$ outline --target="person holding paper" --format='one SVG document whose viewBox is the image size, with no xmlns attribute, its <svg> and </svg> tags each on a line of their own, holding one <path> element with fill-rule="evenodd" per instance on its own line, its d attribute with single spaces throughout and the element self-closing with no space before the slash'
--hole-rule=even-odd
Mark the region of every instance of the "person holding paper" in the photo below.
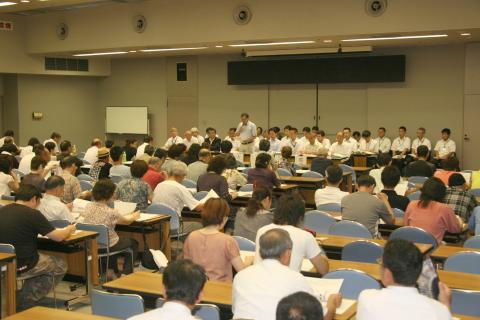
<svg viewBox="0 0 480 320">
<path fill-rule="evenodd" d="M 116 223 L 130 224 L 141 216 L 139 211 L 123 215 L 118 211 L 107 206 L 113 199 L 116 187 L 114 183 L 109 179 L 104 179 L 99 181 L 93 186 L 92 195 L 94 201 L 87 205 L 84 212 L 80 215 L 84 218 L 84 223 L 91 224 L 102 224 L 107 226 L 109 239 L 110 252 L 121 250 L 129 248 L 133 251 L 133 261 L 136 257 L 138 252 L 138 242 L 131 238 L 123 237 L 119 237 L 115 230 Z M 125 258 L 125 263 L 123 271 L 119 270 L 117 263 L 118 254 L 109 258 L 109 268 L 113 270 L 118 277 L 122 274 L 128 274 L 133 272 L 132 258 L 126 253 L 122 253 Z M 109 276 L 112 277 L 111 273 Z"/>
<path fill-rule="evenodd" d="M 222 174 L 226 168 L 226 162 L 225 158 L 221 156 L 217 156 L 212 159 L 209 163 L 207 168 L 207 172 L 198 178 L 197 187 L 197 192 L 203 191 L 207 191 L 214 190 L 219 197 L 225 199 L 228 203 L 237 196 L 236 192 L 230 194 L 228 184 L 226 179 L 222 175 Z"/>
<path fill-rule="evenodd" d="M 372 139 L 370 130 L 364 130 L 362 133 L 362 139 L 360 140 L 359 147 L 358 151 L 365 153 L 376 154 L 380 153 L 379 152 L 378 140 Z"/>
<path fill-rule="evenodd" d="M 316 155 L 321 155 L 326 156 L 328 153 L 328 149 L 324 148 L 322 144 L 316 139 L 316 135 L 312 132 L 308 132 L 305 137 L 306 143 L 304 143 L 302 148 L 300 152 L 303 156 L 303 154 Z"/>
<path fill-rule="evenodd" d="M 75 218 L 71 211 L 72 209 L 72 205 L 67 206 L 66 204 L 62 202 L 60 198 L 64 192 L 65 181 L 62 177 L 58 176 L 52 176 L 47 179 L 44 186 L 45 188 L 45 194 L 41 200 L 40 205 L 38 209 L 49 221 L 58 220 L 65 220 L 71 223 L 75 222 Z"/>
<path fill-rule="evenodd" d="M 119 182 L 115 194 L 116 199 L 126 202 L 132 202 L 137 204 L 136 209 L 139 210 L 145 210 L 148 206 L 149 201 L 151 201 L 153 197 L 152 191 L 148 183 L 142 180 L 145 174 L 148 170 L 148 166 L 145 161 L 139 160 L 134 160 L 130 168 L 131 178 L 129 179 L 124 179 Z"/>
</svg>

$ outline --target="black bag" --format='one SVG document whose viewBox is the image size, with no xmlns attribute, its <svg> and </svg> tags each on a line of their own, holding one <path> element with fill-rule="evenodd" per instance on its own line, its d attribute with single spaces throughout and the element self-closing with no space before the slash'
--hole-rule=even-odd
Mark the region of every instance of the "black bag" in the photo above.
<svg viewBox="0 0 480 320">
<path fill-rule="evenodd" d="M 159 270 L 158 266 L 157 265 L 154 260 L 153 256 L 149 249 L 146 239 L 145 231 L 142 227 L 142 234 L 144 246 L 144 249 L 141 258 L 141 262 L 142 266 L 148 269 L 155 270 Z"/>
</svg>

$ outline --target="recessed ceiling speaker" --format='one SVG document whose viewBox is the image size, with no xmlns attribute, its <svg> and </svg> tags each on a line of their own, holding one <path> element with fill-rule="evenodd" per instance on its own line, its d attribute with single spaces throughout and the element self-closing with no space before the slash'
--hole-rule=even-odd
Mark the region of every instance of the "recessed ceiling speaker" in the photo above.
<svg viewBox="0 0 480 320">
<path fill-rule="evenodd" d="M 365 9 L 367 14 L 373 17 L 377 17 L 380 16 L 386 11 L 387 7 L 387 0 L 366 0 L 365 3 Z"/>
<path fill-rule="evenodd" d="M 252 17 L 252 13 L 249 7 L 243 5 L 234 9 L 233 16 L 235 22 L 239 25 L 245 25 L 249 23 Z"/>
<path fill-rule="evenodd" d="M 56 34 L 59 40 L 65 40 L 68 36 L 69 32 L 68 25 L 64 23 L 59 23 L 56 28 Z"/>
<path fill-rule="evenodd" d="M 147 26 L 147 22 L 146 18 L 142 15 L 138 15 L 134 17 L 133 21 L 133 25 L 134 29 L 137 33 L 141 33 L 144 32 Z"/>
</svg>

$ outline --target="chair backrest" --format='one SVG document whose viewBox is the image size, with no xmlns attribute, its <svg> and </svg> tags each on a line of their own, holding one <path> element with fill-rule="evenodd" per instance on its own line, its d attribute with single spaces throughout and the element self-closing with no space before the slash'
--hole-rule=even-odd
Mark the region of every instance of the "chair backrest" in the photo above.
<svg viewBox="0 0 480 320">
<path fill-rule="evenodd" d="M 480 317 L 480 292 L 476 291 L 461 290 L 455 289 L 452 292 L 452 299 L 451 308 L 452 313 L 465 315 L 475 317 Z"/>
<path fill-rule="evenodd" d="M 93 189 L 93 184 L 91 182 L 83 180 L 78 181 L 80 182 L 80 187 L 82 191 L 89 191 Z"/>
<path fill-rule="evenodd" d="M 393 208 L 393 212 L 395 217 L 398 218 L 403 218 L 405 214 L 406 213 L 402 210 L 397 208 Z"/>
<path fill-rule="evenodd" d="M 193 311 L 195 316 L 203 320 L 220 320 L 220 310 L 218 306 L 211 304 L 197 304 L 194 309 Z"/>
<path fill-rule="evenodd" d="M 420 199 L 421 191 L 416 191 L 412 193 L 407 196 L 408 197 L 410 201 L 417 200 L 419 200 Z"/>
<path fill-rule="evenodd" d="M 51 223 L 51 225 L 56 228 L 63 228 L 71 224 L 70 223 L 70 222 L 66 220 L 53 220 L 49 222 Z"/>
<path fill-rule="evenodd" d="M 123 180 L 124 178 L 122 176 L 114 175 L 112 176 L 110 176 L 110 180 L 114 183 L 117 184 Z"/>
<path fill-rule="evenodd" d="M 180 222 L 178 213 L 172 208 L 166 204 L 162 203 L 152 203 L 152 204 L 148 206 L 145 210 L 146 213 L 159 214 L 165 214 L 170 215 L 171 218 L 170 223 L 170 229 L 173 230 L 179 230 L 180 226 Z"/>
<path fill-rule="evenodd" d="M 473 237 L 472 237 L 467 240 L 464 244 L 463 247 L 468 248 L 475 248 L 480 249 L 480 235 L 478 235 Z"/>
<path fill-rule="evenodd" d="M 323 175 L 317 172 L 313 171 L 308 171 L 304 173 L 303 172 L 302 177 L 304 177 L 319 178 L 323 178 Z"/>
<path fill-rule="evenodd" d="M 15 201 L 15 197 L 10 195 L 2 195 L 1 198 L 3 200 Z"/>
<path fill-rule="evenodd" d="M 0 253 L 4 253 L 15 254 L 15 250 L 14 246 L 10 244 L 0 243 Z"/>
<path fill-rule="evenodd" d="M 376 263 L 378 259 L 382 257 L 383 253 L 383 247 L 378 244 L 374 242 L 369 241 L 359 240 L 360 241 L 355 241 L 348 244 L 342 249 L 342 260 L 351 261 L 370 263 Z"/>
<path fill-rule="evenodd" d="M 470 189 L 470 191 L 475 197 L 479 197 L 480 195 L 480 188 L 472 188 L 474 189 Z"/>
<path fill-rule="evenodd" d="M 412 176 L 408 178 L 408 182 L 414 184 L 414 185 L 419 184 L 423 184 L 429 178 L 422 176 Z"/>
<path fill-rule="evenodd" d="M 245 192 L 249 192 L 253 191 L 253 184 L 246 184 L 240 188 L 239 191 Z"/>
<path fill-rule="evenodd" d="M 444 270 L 451 271 L 459 272 L 476 274 L 480 274 L 480 252 L 467 251 L 465 252 L 460 252 L 447 258 L 444 264 Z"/>
<path fill-rule="evenodd" d="M 126 319 L 136 315 L 144 313 L 144 302 L 141 296 L 133 294 L 120 294 L 112 293 L 96 290 L 91 290 L 91 297 L 92 313 L 96 315 L 122 319 Z"/>
<path fill-rule="evenodd" d="M 348 172 L 352 174 L 352 183 L 355 184 L 356 182 L 356 174 L 353 168 L 347 165 L 343 164 L 339 164 L 339 166 L 342 170 L 344 172 Z"/>
<path fill-rule="evenodd" d="M 253 251 L 253 253 L 256 249 L 256 243 L 246 238 L 239 236 L 233 236 L 233 237 L 236 241 L 241 251 Z"/>
<path fill-rule="evenodd" d="M 284 168 L 278 168 L 277 171 L 278 175 L 281 176 L 292 176 L 292 173 L 288 170 Z"/>
<path fill-rule="evenodd" d="M 25 175 L 26 174 L 21 171 L 17 169 L 13 169 L 13 170 L 17 176 L 21 179 L 25 176 Z"/>
<path fill-rule="evenodd" d="M 344 220 L 337 222 L 331 227 L 328 234 L 344 236 L 357 237 L 369 239 L 372 239 L 372 235 L 366 227 L 359 223 L 352 221 Z"/>
<path fill-rule="evenodd" d="M 77 176 L 77 179 L 81 181 L 83 180 L 84 181 L 88 181 L 92 182 L 95 180 L 92 177 L 86 174 L 81 174 Z"/>
<path fill-rule="evenodd" d="M 368 289 L 380 289 L 380 285 L 379 282 L 369 275 L 363 272 L 358 270 L 344 269 L 339 269 L 332 272 L 327 273 L 323 278 L 328 279 L 344 279 L 340 291 L 344 298 L 356 300 L 362 291 Z"/>
<path fill-rule="evenodd" d="M 196 193 L 192 196 L 197 200 L 199 201 L 202 200 L 206 195 L 207 197 L 208 192 L 209 191 L 200 191 Z"/>
<path fill-rule="evenodd" d="M 196 190 L 197 186 L 197 183 L 193 181 L 188 179 L 184 179 L 181 184 L 187 188 L 195 188 Z"/>
<path fill-rule="evenodd" d="M 155 308 L 160 308 L 164 305 L 165 301 L 165 299 L 161 297 L 160 297 L 156 299 Z"/>
<path fill-rule="evenodd" d="M 435 248 L 438 246 L 437 242 L 434 236 L 421 228 L 408 226 L 404 226 L 393 231 L 390 236 L 389 239 L 399 238 L 411 241 L 417 243 L 431 244 Z"/>
<path fill-rule="evenodd" d="M 326 211 L 341 212 L 341 205 L 338 203 L 325 203 L 327 204 L 322 204 L 318 206 L 317 207 L 318 210 L 322 211 Z"/>
<path fill-rule="evenodd" d="M 304 226 L 318 233 L 324 234 L 328 234 L 331 226 L 336 223 L 336 220 L 328 213 L 317 210 L 312 210 L 305 213 Z"/>
<path fill-rule="evenodd" d="M 75 227 L 79 230 L 89 231 L 93 231 L 98 233 L 97 240 L 99 247 L 104 248 L 110 247 L 109 240 L 108 232 L 108 228 L 105 225 L 99 224 L 98 224 L 77 223 Z"/>
</svg>

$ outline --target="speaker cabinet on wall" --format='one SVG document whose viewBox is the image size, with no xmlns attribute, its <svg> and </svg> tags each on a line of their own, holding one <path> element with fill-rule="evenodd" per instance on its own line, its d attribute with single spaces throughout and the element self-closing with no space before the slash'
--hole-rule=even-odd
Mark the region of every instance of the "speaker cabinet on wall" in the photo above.
<svg viewBox="0 0 480 320">
<path fill-rule="evenodd" d="M 133 21 L 133 25 L 134 29 L 137 33 L 141 33 L 144 32 L 147 26 L 147 22 L 146 18 L 142 15 L 138 15 L 134 17 Z"/>
<path fill-rule="evenodd" d="M 187 81 L 187 63 L 178 63 L 176 64 L 177 68 L 177 81 Z"/>
<path fill-rule="evenodd" d="M 366 0 L 365 3 L 365 9 L 367 14 L 373 17 L 377 17 L 381 15 L 386 11 L 387 7 L 387 0 Z"/>
<path fill-rule="evenodd" d="M 243 5 L 234 9 L 233 16 L 235 22 L 239 25 L 244 25 L 248 24 L 251 20 L 252 16 L 252 13 L 249 7 Z"/>
</svg>

